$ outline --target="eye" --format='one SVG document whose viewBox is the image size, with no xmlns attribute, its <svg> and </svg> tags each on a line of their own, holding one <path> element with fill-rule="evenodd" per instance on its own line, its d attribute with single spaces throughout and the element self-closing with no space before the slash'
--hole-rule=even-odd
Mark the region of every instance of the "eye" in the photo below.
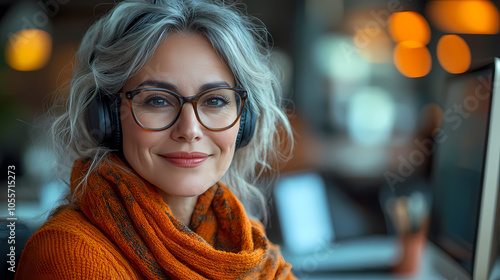
<svg viewBox="0 0 500 280">
<path fill-rule="evenodd" d="M 145 91 L 139 96 L 137 96 L 139 103 L 140 101 L 140 106 L 153 107 L 155 108 L 174 107 L 178 106 L 178 101 L 174 96 L 156 92 L 154 91 L 150 91 L 152 92 Z"/>
<path fill-rule="evenodd" d="M 205 96 L 200 100 L 202 105 L 211 108 L 221 108 L 226 106 L 230 104 L 232 102 L 231 101 L 230 97 L 226 96 L 228 94 L 210 94 L 206 96 Z"/>
<path fill-rule="evenodd" d="M 230 102 L 223 97 L 218 97 L 218 96 L 216 97 L 211 97 L 204 101 L 203 105 L 210 106 L 218 107 L 228 105 L 226 104 L 230 104 L 228 103 Z"/>
<path fill-rule="evenodd" d="M 166 106 L 170 105 L 168 101 L 165 99 L 159 96 L 154 96 L 156 97 L 149 97 L 146 101 L 145 99 L 144 103 L 150 105 L 157 107 Z"/>
</svg>

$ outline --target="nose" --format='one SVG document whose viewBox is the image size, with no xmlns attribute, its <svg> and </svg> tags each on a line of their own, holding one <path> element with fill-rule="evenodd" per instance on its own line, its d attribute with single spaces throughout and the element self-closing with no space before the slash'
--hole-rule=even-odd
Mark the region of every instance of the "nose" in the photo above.
<svg viewBox="0 0 500 280">
<path fill-rule="evenodd" d="M 192 103 L 185 103 L 182 109 L 179 117 L 172 127 L 171 136 L 173 140 L 177 141 L 190 143 L 201 139 L 203 134 L 201 125 L 196 117 L 194 108 Z"/>
</svg>

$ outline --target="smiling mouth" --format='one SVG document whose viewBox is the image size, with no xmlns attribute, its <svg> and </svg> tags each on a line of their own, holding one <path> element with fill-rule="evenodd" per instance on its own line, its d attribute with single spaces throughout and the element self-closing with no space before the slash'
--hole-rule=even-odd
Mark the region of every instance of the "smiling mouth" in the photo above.
<svg viewBox="0 0 500 280">
<path fill-rule="evenodd" d="M 175 166 L 183 168 L 193 168 L 202 165 L 209 157 L 209 155 L 204 153 L 194 152 L 190 153 L 184 152 L 175 152 L 177 153 L 172 153 L 161 155 L 164 158 L 170 163 Z"/>
</svg>

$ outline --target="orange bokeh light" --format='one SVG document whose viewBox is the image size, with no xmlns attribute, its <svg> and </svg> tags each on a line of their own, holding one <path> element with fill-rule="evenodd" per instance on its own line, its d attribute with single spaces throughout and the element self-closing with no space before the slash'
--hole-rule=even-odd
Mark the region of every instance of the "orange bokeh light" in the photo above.
<svg viewBox="0 0 500 280">
<path fill-rule="evenodd" d="M 16 70 L 23 71 L 32 71 L 37 70 L 45 66 L 51 56 L 52 46 L 52 39 L 49 33 L 42 30 L 34 29 L 25 29 L 16 33 L 10 37 L 6 50 L 6 60 L 10 67 Z"/>
<path fill-rule="evenodd" d="M 398 42 L 409 41 L 416 41 L 422 43 L 424 46 L 428 44 L 430 40 L 430 29 L 429 25 L 424 17 L 418 13 L 413 11 L 406 11 L 402 12 L 398 12 L 391 15 L 389 22 L 389 31 L 394 41 Z"/>
<path fill-rule="evenodd" d="M 426 75 L 430 72 L 432 65 L 432 60 L 431 55 L 427 47 L 420 42 L 414 41 L 404 41 L 397 44 L 394 51 L 394 61 L 395 65 L 399 71 L 404 75 L 411 78 L 415 78 L 422 77 Z"/>
<path fill-rule="evenodd" d="M 499 32 L 499 12 L 495 5 L 492 2 L 484 0 L 435 0 L 427 2 L 426 13 L 429 19 L 436 27 L 444 32 L 452 33 L 473 34 L 495 34 Z"/>
<path fill-rule="evenodd" d="M 445 35 L 440 38 L 437 47 L 437 56 L 440 63 L 443 68 L 450 73 L 455 74 L 462 73 L 468 70 L 470 66 L 471 62 L 471 55 L 469 47 L 467 43 L 460 36 L 456 35 Z"/>
</svg>

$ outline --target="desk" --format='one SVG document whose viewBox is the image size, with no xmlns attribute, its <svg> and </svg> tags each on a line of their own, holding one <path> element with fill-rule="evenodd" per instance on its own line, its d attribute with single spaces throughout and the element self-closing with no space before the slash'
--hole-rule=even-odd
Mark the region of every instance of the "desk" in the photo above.
<svg viewBox="0 0 500 280">
<path fill-rule="evenodd" d="M 425 246 L 420 265 L 420 269 L 414 275 L 408 276 L 400 276 L 392 274 L 388 272 L 362 272 L 358 273 L 354 272 L 350 273 L 332 272 L 316 272 L 312 273 L 298 272 L 295 273 L 299 279 L 307 280 L 333 280 L 337 279 L 348 280 L 354 279 L 361 280 L 470 280 L 468 273 L 435 245 L 432 242 L 428 241 Z M 491 280 L 500 280 L 500 258 L 495 263 L 490 279 Z"/>
</svg>

